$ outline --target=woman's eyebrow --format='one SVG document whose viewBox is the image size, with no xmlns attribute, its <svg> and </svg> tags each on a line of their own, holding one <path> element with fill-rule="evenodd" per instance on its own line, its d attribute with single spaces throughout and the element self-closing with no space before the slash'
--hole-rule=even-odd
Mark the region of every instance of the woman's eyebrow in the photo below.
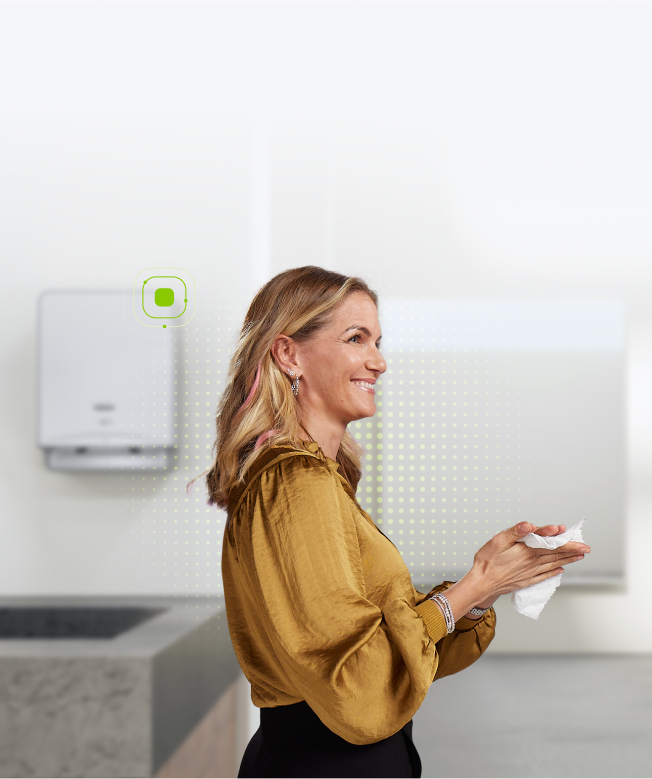
<svg viewBox="0 0 652 779">
<path fill-rule="evenodd" d="M 349 331 L 354 330 L 359 330 L 364 333 L 367 337 L 371 337 L 370 331 L 364 326 L 355 325 L 346 329 L 342 334 L 343 335 Z M 378 342 L 382 339 L 382 335 L 377 338 Z"/>
</svg>

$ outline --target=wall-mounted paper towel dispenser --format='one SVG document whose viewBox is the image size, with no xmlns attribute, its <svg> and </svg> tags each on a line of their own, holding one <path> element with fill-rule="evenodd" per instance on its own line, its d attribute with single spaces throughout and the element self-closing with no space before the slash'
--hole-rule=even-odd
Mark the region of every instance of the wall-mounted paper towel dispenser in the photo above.
<svg viewBox="0 0 652 779">
<path fill-rule="evenodd" d="M 151 333 L 141 335 L 127 325 L 123 311 L 123 293 L 110 291 L 68 291 L 50 290 L 40 294 L 38 309 L 38 443 L 44 450 L 47 466 L 54 470 L 164 470 L 171 466 L 175 439 L 175 339 L 163 328 L 154 338 Z"/>
</svg>

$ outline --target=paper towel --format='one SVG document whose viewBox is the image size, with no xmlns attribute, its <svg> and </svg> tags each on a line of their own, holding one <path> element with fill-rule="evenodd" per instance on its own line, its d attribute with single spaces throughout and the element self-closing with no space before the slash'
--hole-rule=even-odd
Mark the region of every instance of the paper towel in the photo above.
<svg viewBox="0 0 652 779">
<path fill-rule="evenodd" d="M 561 573 L 555 576 L 521 589 L 512 592 L 511 601 L 515 609 L 520 613 L 537 620 L 543 608 L 553 594 L 560 583 L 563 574 Z M 571 541 L 578 541 L 583 542 L 582 533 L 582 526 L 586 518 L 583 518 L 568 529 L 562 534 L 555 536 L 541 536 L 531 532 L 519 541 L 532 548 L 549 549 L 556 549 Z"/>
</svg>

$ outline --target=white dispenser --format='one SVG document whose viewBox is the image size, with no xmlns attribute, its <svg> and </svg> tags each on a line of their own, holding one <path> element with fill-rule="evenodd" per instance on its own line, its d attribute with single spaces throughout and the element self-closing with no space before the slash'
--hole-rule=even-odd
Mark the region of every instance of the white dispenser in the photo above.
<svg viewBox="0 0 652 779">
<path fill-rule="evenodd" d="M 44 449 L 47 466 L 54 470 L 92 471 L 103 470 L 164 470 L 171 466 L 174 445 L 175 413 L 175 341 L 169 330 L 141 335 L 127 325 L 123 308 L 123 293 L 119 291 L 57 291 L 44 291 L 39 297 L 38 338 L 38 444 Z"/>
</svg>

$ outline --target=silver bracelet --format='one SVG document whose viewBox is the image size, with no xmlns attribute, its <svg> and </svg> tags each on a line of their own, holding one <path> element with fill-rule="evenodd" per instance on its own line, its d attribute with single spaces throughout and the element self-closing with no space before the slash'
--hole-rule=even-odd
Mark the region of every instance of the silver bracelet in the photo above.
<svg viewBox="0 0 652 779">
<path fill-rule="evenodd" d="M 437 593 L 430 598 L 430 599 L 440 604 L 446 621 L 447 633 L 452 633 L 455 629 L 455 621 L 450 604 L 446 596 L 441 593 Z"/>
<path fill-rule="evenodd" d="M 484 609 L 479 607 L 474 607 L 468 610 L 470 611 L 468 612 L 476 616 L 481 616 L 485 614 L 492 607 L 488 607 Z"/>
</svg>

